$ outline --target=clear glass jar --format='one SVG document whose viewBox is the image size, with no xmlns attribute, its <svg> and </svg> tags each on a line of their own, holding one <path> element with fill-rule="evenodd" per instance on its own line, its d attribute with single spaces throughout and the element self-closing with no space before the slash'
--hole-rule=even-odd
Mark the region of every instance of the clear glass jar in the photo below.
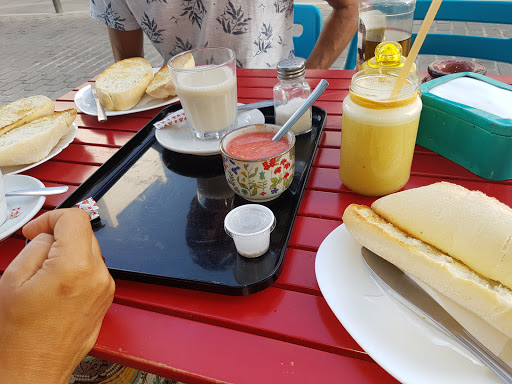
<svg viewBox="0 0 512 384">
<path fill-rule="evenodd" d="M 344 185 L 355 192 L 366 196 L 380 196 L 396 192 L 404 186 L 409 179 L 422 104 L 419 92 L 420 77 L 418 73 L 409 73 L 405 84 L 397 97 L 391 96 L 391 92 L 400 72 L 400 68 L 389 68 L 381 67 L 374 69 L 370 68 L 356 73 L 352 79 L 349 95 L 343 100 L 340 161 L 339 175 Z"/>
<path fill-rule="evenodd" d="M 277 77 L 279 81 L 274 87 L 273 91 L 275 118 L 275 124 L 282 126 L 295 112 L 304 102 L 311 93 L 311 88 L 305 79 L 305 60 L 301 58 L 293 58 L 283 60 L 277 64 Z M 312 128 L 312 112 L 310 107 L 290 129 L 296 135 L 310 132 Z"/>
<path fill-rule="evenodd" d="M 416 5 L 416 0 L 359 0 L 359 7 L 358 51 L 356 69 L 359 69 L 363 62 L 370 60 L 374 55 L 375 49 L 378 44 L 385 41 L 397 41 L 402 47 L 402 54 L 408 57 L 411 46 L 411 40 L 414 12 Z"/>
</svg>

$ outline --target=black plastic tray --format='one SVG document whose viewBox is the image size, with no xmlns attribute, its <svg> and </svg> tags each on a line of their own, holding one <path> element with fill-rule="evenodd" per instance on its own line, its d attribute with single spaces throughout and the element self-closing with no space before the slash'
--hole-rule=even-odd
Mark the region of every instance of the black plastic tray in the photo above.
<svg viewBox="0 0 512 384">
<path fill-rule="evenodd" d="M 313 106 L 313 132 L 297 136 L 295 174 L 291 185 L 279 198 L 264 204 L 274 212 L 278 224 L 272 233 L 269 251 L 261 257 L 250 259 L 238 255 L 232 239 L 225 232 L 223 226 L 224 217 L 232 208 L 249 202 L 230 191 L 224 175 L 221 155 L 199 156 L 178 153 L 164 149 L 156 140 L 153 123 L 181 108 L 180 104 L 174 104 L 163 109 L 143 128 L 62 203 L 59 208 L 70 207 L 89 197 L 94 197 L 100 208 L 100 219 L 92 222 L 107 266 L 114 278 L 234 295 L 252 294 L 270 286 L 279 276 L 291 230 L 326 118 L 325 110 Z M 261 108 L 267 123 L 274 123 L 274 107 Z"/>
</svg>

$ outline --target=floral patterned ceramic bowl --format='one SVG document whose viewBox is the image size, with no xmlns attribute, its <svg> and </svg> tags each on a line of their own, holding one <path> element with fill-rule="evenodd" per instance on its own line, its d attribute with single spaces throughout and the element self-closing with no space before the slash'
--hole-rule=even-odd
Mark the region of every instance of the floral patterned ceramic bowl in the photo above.
<svg viewBox="0 0 512 384">
<path fill-rule="evenodd" d="M 236 156 L 229 152 L 235 143 L 240 140 L 241 135 L 255 134 L 267 135 L 271 138 L 282 126 L 267 124 L 257 124 L 239 128 L 226 134 L 220 142 L 220 146 L 225 174 L 229 185 L 234 192 L 247 200 L 254 202 L 263 202 L 272 200 L 280 196 L 290 185 L 293 179 L 295 167 L 295 136 L 291 131 L 282 137 L 281 149 L 273 154 L 263 157 L 255 156 L 250 153 Z M 272 151 L 273 143 L 268 139 L 264 145 L 264 150 Z M 257 149 L 255 153 L 263 153 Z"/>
</svg>

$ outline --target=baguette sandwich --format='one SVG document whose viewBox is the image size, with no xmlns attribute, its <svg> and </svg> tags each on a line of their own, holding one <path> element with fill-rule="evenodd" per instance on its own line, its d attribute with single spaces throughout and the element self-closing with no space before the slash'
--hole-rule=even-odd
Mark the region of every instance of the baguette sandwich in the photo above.
<svg viewBox="0 0 512 384">
<path fill-rule="evenodd" d="M 153 77 L 153 71 L 151 65 L 144 58 L 136 57 L 119 61 L 104 70 L 98 77 L 96 81 L 96 92 L 101 104 L 107 109 L 114 111 L 120 111 L 127 110 L 136 105 L 144 94 Z"/>
<path fill-rule="evenodd" d="M 164 65 L 154 76 L 146 90 L 147 94 L 155 98 L 166 98 L 172 96 L 176 96 L 177 94 L 170 70 L 168 65 Z M 192 53 L 187 53 L 175 59 L 174 65 L 178 68 L 190 68 L 195 66 L 195 62 Z"/>
<path fill-rule="evenodd" d="M 343 215 L 343 220 L 348 231 L 359 243 L 414 277 L 468 309 L 508 336 L 512 338 L 512 208 L 478 191 L 470 191 L 460 186 L 445 181 L 427 186 L 400 192 L 380 198 L 369 207 L 355 204 L 349 205 Z"/>
<path fill-rule="evenodd" d="M 0 136 L 1 136 L 12 130 L 37 118 L 44 115 L 49 114 L 54 112 L 54 103 L 48 97 L 41 95 L 37 95 L 21 99 L 1 107 L 0 108 Z"/>
<path fill-rule="evenodd" d="M 76 109 L 70 109 L 60 112 L 56 112 L 40 117 L 10 131 L 0 137 L 0 166 L 9 166 L 34 163 L 45 158 L 55 146 L 63 136 L 67 133 L 77 114 Z"/>
</svg>

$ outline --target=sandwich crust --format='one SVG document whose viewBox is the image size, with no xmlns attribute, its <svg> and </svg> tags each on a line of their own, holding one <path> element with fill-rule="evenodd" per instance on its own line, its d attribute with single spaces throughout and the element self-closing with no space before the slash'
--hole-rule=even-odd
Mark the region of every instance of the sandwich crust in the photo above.
<svg viewBox="0 0 512 384">
<path fill-rule="evenodd" d="M 383 197 L 375 201 L 371 206 L 373 210 L 388 221 L 417 238 L 435 246 L 465 264 L 478 273 L 512 288 L 512 208 L 479 191 L 471 191 L 461 186 L 446 182 L 440 182 L 426 186 L 403 191 Z"/>
<path fill-rule="evenodd" d="M 145 59 L 138 57 L 118 61 L 103 71 L 98 77 L 96 81 L 96 89 L 97 95 L 102 105 L 107 109 L 114 111 L 120 111 L 127 110 L 136 105 L 144 94 L 153 77 L 153 73 L 151 65 Z"/>
<path fill-rule="evenodd" d="M 176 96 L 177 94 L 170 70 L 168 65 L 164 65 L 154 76 L 154 77 L 146 89 L 146 93 L 155 98 L 166 98 L 172 96 Z M 177 58 L 174 63 L 175 66 L 181 68 L 189 68 L 194 67 L 195 63 L 192 53 L 187 53 Z"/>
<path fill-rule="evenodd" d="M 347 229 L 356 241 L 409 274 L 468 309 L 508 336 L 512 338 L 512 290 L 499 283 L 477 273 L 466 265 L 448 255 L 435 247 L 420 240 L 390 223 L 367 206 L 352 204 L 344 211 L 343 220 Z"/>
<path fill-rule="evenodd" d="M 77 114 L 76 109 L 69 109 L 64 111 L 52 113 L 38 118 L 30 122 L 14 129 L 0 137 L 0 166 L 10 166 L 34 163 L 43 159 L 49 154 L 52 149 L 68 131 Z"/>
<path fill-rule="evenodd" d="M 21 99 L 1 107 L 0 108 L 0 136 L 41 116 L 49 114 L 54 112 L 54 103 L 48 97 L 41 95 L 36 95 Z"/>
</svg>

